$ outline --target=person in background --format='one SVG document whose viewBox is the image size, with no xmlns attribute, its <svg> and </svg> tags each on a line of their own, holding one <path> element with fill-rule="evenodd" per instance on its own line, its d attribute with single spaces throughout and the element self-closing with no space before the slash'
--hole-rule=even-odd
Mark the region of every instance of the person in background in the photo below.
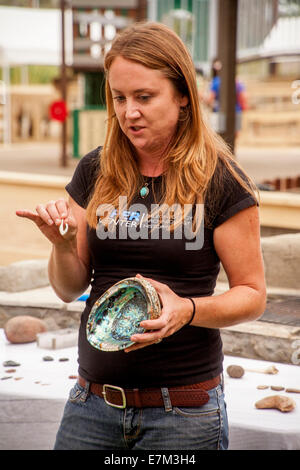
<svg viewBox="0 0 300 470">
<path fill-rule="evenodd" d="M 222 64 L 219 59 L 215 59 L 212 64 L 212 77 L 209 88 L 208 94 L 204 96 L 204 101 L 207 106 L 211 109 L 213 113 L 218 113 L 220 106 L 220 89 L 221 83 L 220 72 L 222 68 Z M 236 114 L 235 118 L 236 120 L 236 133 L 241 130 L 242 124 L 242 112 L 248 109 L 246 90 L 244 84 L 237 79 L 236 82 L 236 108 L 235 106 Z"/>
</svg>

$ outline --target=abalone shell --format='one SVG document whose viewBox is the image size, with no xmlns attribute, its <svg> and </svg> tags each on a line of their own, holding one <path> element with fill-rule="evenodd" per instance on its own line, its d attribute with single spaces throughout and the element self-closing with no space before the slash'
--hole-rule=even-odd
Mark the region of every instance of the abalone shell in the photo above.
<svg viewBox="0 0 300 470">
<path fill-rule="evenodd" d="M 111 287 L 95 302 L 89 315 L 86 328 L 87 338 L 90 344 L 97 349 L 104 351 L 114 351 L 121 350 L 133 344 L 129 337 L 136 333 L 142 333 L 146 330 L 140 326 L 140 322 L 144 320 L 158 318 L 161 313 L 161 307 L 158 295 L 154 287 L 147 280 L 133 277 L 124 279 L 115 284 Z"/>
</svg>

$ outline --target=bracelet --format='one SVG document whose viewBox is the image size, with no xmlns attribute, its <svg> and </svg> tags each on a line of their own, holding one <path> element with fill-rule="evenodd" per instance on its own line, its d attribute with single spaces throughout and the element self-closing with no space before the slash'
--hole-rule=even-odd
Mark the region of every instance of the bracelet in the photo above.
<svg viewBox="0 0 300 470">
<path fill-rule="evenodd" d="M 185 325 L 190 325 L 194 318 L 196 309 L 194 300 L 191 298 L 187 298 L 192 302 L 193 306 L 193 310 L 191 318 L 187 324 Z"/>
</svg>

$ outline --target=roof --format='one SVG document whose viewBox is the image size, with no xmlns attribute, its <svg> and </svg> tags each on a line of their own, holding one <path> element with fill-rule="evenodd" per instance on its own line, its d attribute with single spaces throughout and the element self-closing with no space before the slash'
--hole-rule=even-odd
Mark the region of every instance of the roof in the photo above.
<svg viewBox="0 0 300 470">
<path fill-rule="evenodd" d="M 59 9 L 43 9 L 8 7 L 0 7 L 0 65 L 23 65 L 27 64 L 50 65 L 59 65 L 61 61 L 61 14 Z"/>
<path fill-rule="evenodd" d="M 283 17 L 278 19 L 260 46 L 252 49 L 243 49 L 237 52 L 240 59 L 252 60 L 256 58 L 278 57 L 285 56 L 300 56 L 300 17 Z"/>
</svg>

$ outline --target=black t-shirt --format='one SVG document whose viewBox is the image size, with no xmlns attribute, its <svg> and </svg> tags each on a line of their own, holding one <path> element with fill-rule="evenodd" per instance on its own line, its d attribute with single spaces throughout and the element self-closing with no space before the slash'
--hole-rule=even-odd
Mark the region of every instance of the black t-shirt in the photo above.
<svg viewBox="0 0 300 470">
<path fill-rule="evenodd" d="M 91 284 L 91 292 L 81 319 L 79 338 L 79 374 L 87 380 L 130 388 L 142 388 L 191 384 L 210 379 L 222 372 L 222 344 L 219 330 L 192 326 L 185 326 L 174 334 L 164 339 L 161 343 L 153 345 L 128 353 L 123 351 L 111 352 L 99 351 L 88 343 L 86 336 L 86 324 L 89 313 L 95 301 L 110 287 L 119 280 L 139 274 L 166 284 L 178 295 L 184 297 L 194 297 L 209 296 L 213 294 L 220 267 L 220 261 L 214 248 L 213 229 L 241 210 L 256 204 L 255 200 L 234 178 L 227 175 L 222 196 L 211 227 L 204 226 L 204 236 L 199 249 L 186 249 L 186 243 L 194 241 L 189 238 L 172 236 L 168 239 L 159 231 L 159 235 L 146 237 L 138 236 L 122 237 L 117 230 L 115 237 L 106 237 L 95 229 L 87 228 L 88 243 L 93 274 Z M 93 190 L 98 168 L 100 147 L 88 154 L 80 160 L 71 181 L 66 187 L 69 194 L 81 207 L 85 208 Z M 145 205 L 150 211 L 150 204 L 156 203 L 153 194 L 158 194 L 162 186 L 162 177 L 153 178 L 153 184 L 147 197 L 143 200 L 138 196 L 133 203 Z M 124 227 L 132 227 L 137 221 L 141 223 L 141 215 L 136 205 L 125 213 Z M 112 210 L 111 219 L 115 218 Z"/>
</svg>

